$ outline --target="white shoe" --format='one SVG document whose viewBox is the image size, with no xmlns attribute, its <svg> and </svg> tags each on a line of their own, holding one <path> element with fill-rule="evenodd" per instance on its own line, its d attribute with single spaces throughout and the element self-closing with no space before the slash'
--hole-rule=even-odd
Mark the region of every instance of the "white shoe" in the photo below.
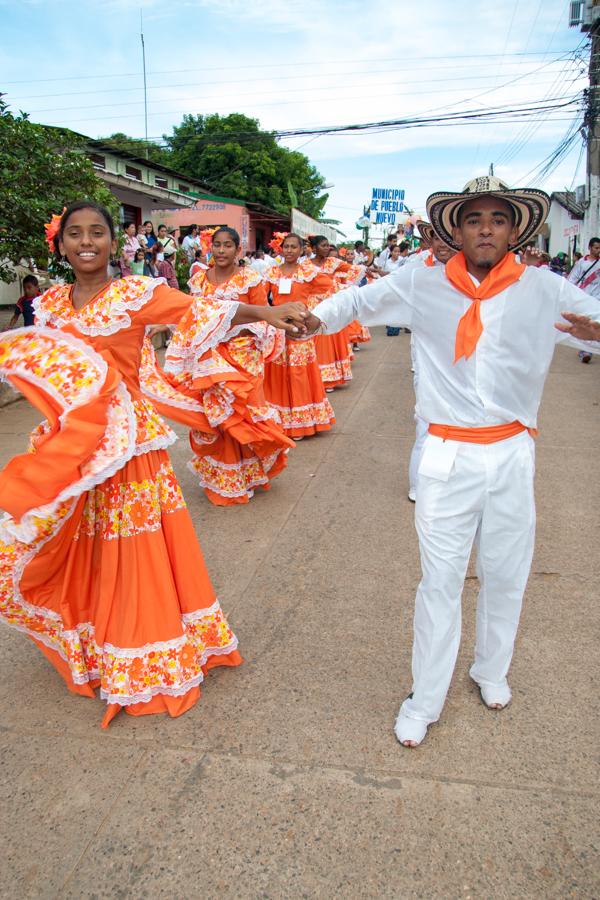
<svg viewBox="0 0 600 900">
<path fill-rule="evenodd" d="M 334 389 L 332 388 L 326 388 L 325 391 L 327 393 L 333 393 Z"/>
<path fill-rule="evenodd" d="M 415 489 L 411 488 L 408 492 L 408 498 L 410 502 L 415 503 L 416 501 L 416 493 Z"/>
<path fill-rule="evenodd" d="M 508 706 L 512 699 L 512 695 L 508 684 L 505 679 L 503 684 L 492 685 L 490 684 L 481 684 L 473 679 L 479 688 L 482 701 L 489 708 L 495 711 L 500 711 Z"/>
<path fill-rule="evenodd" d="M 400 743 L 404 746 L 410 748 L 412 745 L 417 746 L 421 744 L 427 733 L 428 724 L 425 721 L 411 718 L 400 712 L 397 717 L 394 729 L 395 735 Z M 408 741 L 412 742 L 412 744 L 404 743 Z"/>
</svg>

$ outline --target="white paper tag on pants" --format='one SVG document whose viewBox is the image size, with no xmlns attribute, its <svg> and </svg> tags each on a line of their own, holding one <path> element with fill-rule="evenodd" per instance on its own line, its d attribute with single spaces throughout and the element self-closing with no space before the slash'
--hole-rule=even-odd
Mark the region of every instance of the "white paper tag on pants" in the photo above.
<svg viewBox="0 0 600 900">
<path fill-rule="evenodd" d="M 458 449 L 458 441 L 445 441 L 428 433 L 421 456 L 418 473 L 422 475 L 443 481 L 447 481 L 452 471 Z"/>
<path fill-rule="evenodd" d="M 278 284 L 278 293 L 280 294 L 289 295 L 291 292 L 292 282 L 292 278 L 280 278 Z"/>
</svg>

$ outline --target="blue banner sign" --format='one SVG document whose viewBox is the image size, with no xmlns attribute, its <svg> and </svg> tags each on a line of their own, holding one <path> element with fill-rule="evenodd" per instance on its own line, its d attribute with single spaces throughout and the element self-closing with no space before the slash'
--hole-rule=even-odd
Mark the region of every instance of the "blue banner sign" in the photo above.
<svg viewBox="0 0 600 900">
<path fill-rule="evenodd" d="M 404 203 L 405 191 L 401 189 L 383 188 L 372 188 L 372 198 L 370 206 L 370 214 L 371 222 L 375 224 L 390 224 L 395 225 L 397 214 L 405 212 L 405 207 Z"/>
</svg>

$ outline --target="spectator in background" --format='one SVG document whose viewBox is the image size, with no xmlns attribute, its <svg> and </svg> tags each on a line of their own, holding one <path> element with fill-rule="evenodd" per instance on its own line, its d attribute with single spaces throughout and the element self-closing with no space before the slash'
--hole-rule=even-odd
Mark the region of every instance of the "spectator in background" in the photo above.
<svg viewBox="0 0 600 900">
<path fill-rule="evenodd" d="M 573 251 L 573 266 L 583 258 L 583 254 L 577 251 Z"/>
<path fill-rule="evenodd" d="M 177 278 L 174 267 L 175 257 L 175 251 L 167 250 L 167 248 L 163 248 L 164 255 L 164 259 L 158 262 L 158 277 L 165 278 L 169 286 L 177 289 L 179 287 Z"/>
<path fill-rule="evenodd" d="M 197 249 L 195 252 L 194 262 L 192 264 L 189 271 L 190 279 L 197 272 L 201 270 L 207 270 L 208 266 L 206 263 L 206 258 L 201 249 Z"/>
<path fill-rule="evenodd" d="M 377 261 L 378 268 L 385 274 L 388 274 L 397 270 L 405 263 L 406 257 L 401 257 L 401 252 L 400 245 L 394 244 L 390 249 L 389 253 L 383 265 Z"/>
<path fill-rule="evenodd" d="M 256 250 L 253 258 L 250 264 L 252 268 L 259 272 L 262 277 L 265 273 L 274 263 L 271 258 L 267 259 L 263 249 L 259 247 Z"/>
<path fill-rule="evenodd" d="M 186 254 L 190 263 L 193 263 L 196 251 L 201 249 L 198 226 L 194 224 L 191 227 L 190 231 L 183 239 L 182 244 L 182 248 Z"/>
<path fill-rule="evenodd" d="M 166 225 L 160 224 L 158 228 L 158 240 L 162 245 L 162 251 L 165 257 L 176 254 L 177 248 L 175 241 L 172 235 L 168 233 Z"/>
<path fill-rule="evenodd" d="M 23 280 L 23 295 L 18 299 L 12 316 L 6 328 L 11 329 L 17 325 L 20 316 L 23 315 L 23 326 L 29 327 L 34 325 L 34 317 L 33 300 L 41 293 L 38 280 L 35 275 L 27 275 Z"/>
<path fill-rule="evenodd" d="M 144 223 L 144 227 L 146 244 L 146 258 L 148 259 L 151 251 L 153 247 L 157 242 L 157 237 L 154 231 L 154 226 L 150 220 L 146 220 Z"/>
<path fill-rule="evenodd" d="M 128 276 L 132 274 L 131 269 L 131 264 L 135 256 L 137 250 L 141 248 L 136 236 L 136 227 L 135 223 L 131 222 L 125 226 L 125 241 L 121 253 L 120 265 L 122 277 Z"/>
<path fill-rule="evenodd" d="M 397 235 L 394 233 L 389 233 L 386 238 L 386 246 L 376 258 L 374 264 L 383 271 L 385 271 L 385 265 L 390 256 L 393 247 L 397 246 Z"/>
<path fill-rule="evenodd" d="M 569 281 L 579 287 L 586 293 L 593 297 L 600 303 L 600 237 L 592 237 L 588 246 L 588 255 L 576 263 L 568 276 Z M 582 363 L 590 364 L 592 358 L 591 353 L 581 350 L 578 355 Z"/>
</svg>

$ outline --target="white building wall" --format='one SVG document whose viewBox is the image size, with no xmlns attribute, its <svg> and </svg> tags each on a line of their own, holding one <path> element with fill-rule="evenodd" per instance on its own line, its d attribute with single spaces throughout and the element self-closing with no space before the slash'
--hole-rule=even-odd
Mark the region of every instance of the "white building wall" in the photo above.
<svg viewBox="0 0 600 900">
<path fill-rule="evenodd" d="M 577 228 L 581 229 L 582 222 L 572 217 L 566 209 L 561 205 L 557 201 L 553 200 L 550 207 L 550 212 L 547 221 L 547 225 L 550 232 L 548 252 L 552 258 L 560 252 L 569 254 L 573 248 L 573 237 L 566 236 L 565 232 Z M 577 240 L 577 249 L 580 249 L 580 237 Z"/>
</svg>

